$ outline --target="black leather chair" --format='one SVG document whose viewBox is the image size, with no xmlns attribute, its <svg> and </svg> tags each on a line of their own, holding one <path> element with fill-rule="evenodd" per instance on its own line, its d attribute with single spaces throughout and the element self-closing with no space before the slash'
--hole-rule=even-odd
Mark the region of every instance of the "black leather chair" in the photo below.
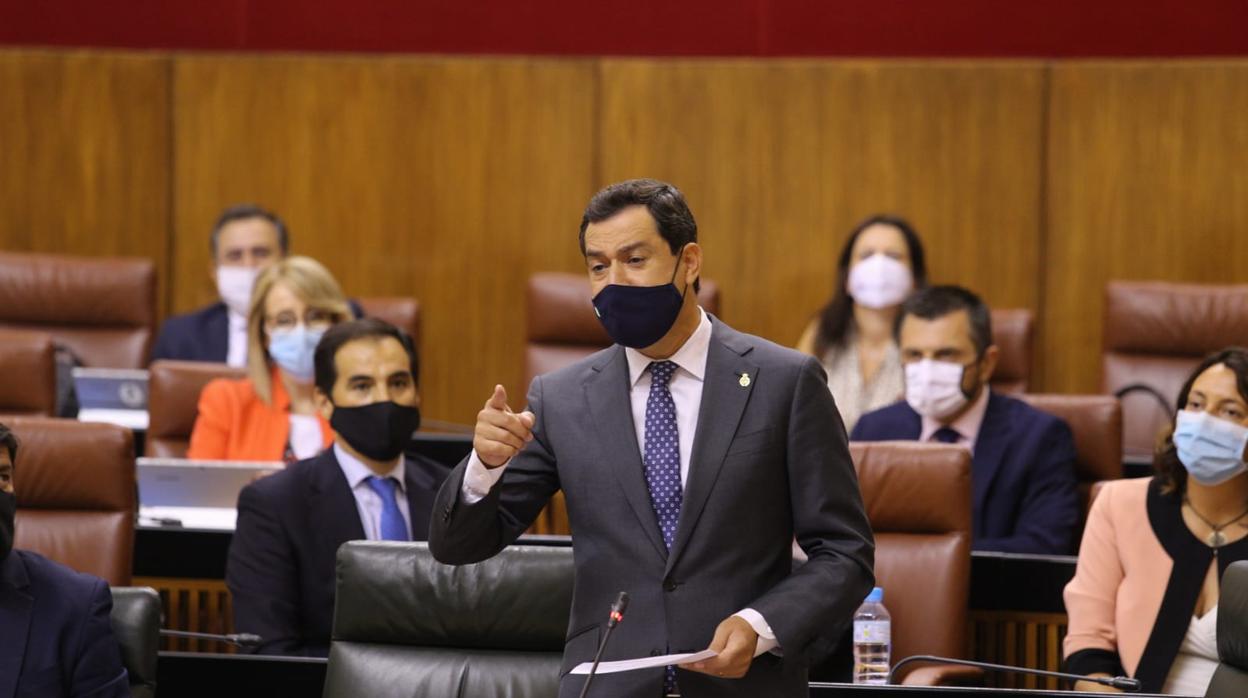
<svg viewBox="0 0 1248 698">
<path fill-rule="evenodd" d="M 1205 698 L 1241 698 L 1248 695 L 1248 560 L 1230 564 L 1223 575 L 1219 594 L 1217 626 L 1216 632 L 1219 663 L 1205 694 Z"/>
<path fill-rule="evenodd" d="M 161 617 L 161 604 L 159 594 L 151 587 L 112 587 L 113 608 L 111 615 L 112 627 L 122 649 L 123 663 L 129 675 L 131 692 L 135 698 L 154 698 L 156 691 L 157 663 Z"/>
<path fill-rule="evenodd" d="M 512 546 L 484 563 L 455 567 L 435 562 L 425 543 L 353 541 L 340 548 L 337 561 L 337 588 L 331 647 L 324 693 L 325 698 L 345 698 L 365 695 L 376 698 L 497 696 L 547 698 L 558 693 L 559 669 L 566 636 L 573 586 L 572 549 L 540 546 Z"/>
</svg>

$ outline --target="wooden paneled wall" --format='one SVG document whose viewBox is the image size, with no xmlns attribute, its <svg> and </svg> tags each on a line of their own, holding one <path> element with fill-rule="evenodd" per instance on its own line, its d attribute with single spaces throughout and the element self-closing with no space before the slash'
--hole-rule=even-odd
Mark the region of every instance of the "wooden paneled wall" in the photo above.
<svg viewBox="0 0 1248 698">
<path fill-rule="evenodd" d="M 181 313 L 212 299 L 207 234 L 216 213 L 230 203 L 251 200 L 279 211 L 290 224 L 294 251 L 321 258 L 354 296 L 412 295 L 423 302 L 424 399 L 429 417 L 469 422 L 496 381 L 521 401 L 525 279 L 535 270 L 581 270 L 575 239 L 581 208 L 598 186 L 643 174 L 668 179 L 684 189 L 700 222 L 708 275 L 722 283 L 724 318 L 741 329 L 791 344 L 831 290 L 835 256 L 853 222 L 871 212 L 892 211 L 910 218 L 927 241 L 933 281 L 968 284 L 998 307 L 1030 307 L 1040 317 L 1035 384 L 1041 391 L 1092 392 L 1098 390 L 1101 288 L 1111 277 L 1244 282 L 1240 266 L 1248 257 L 1248 62 L 1095 62 L 441 58 L 437 57 L 166 54 L 0 51 L 0 245 L 7 249 L 151 256 L 162 273 L 162 309 Z"/>
</svg>

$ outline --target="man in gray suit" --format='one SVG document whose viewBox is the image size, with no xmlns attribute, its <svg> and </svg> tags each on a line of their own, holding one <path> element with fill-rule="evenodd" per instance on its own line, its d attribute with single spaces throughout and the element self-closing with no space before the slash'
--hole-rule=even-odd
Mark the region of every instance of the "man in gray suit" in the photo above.
<svg viewBox="0 0 1248 698">
<path fill-rule="evenodd" d="M 607 187 L 592 198 L 582 219 L 580 240 L 594 294 L 594 309 L 617 345 L 533 381 L 528 394 L 529 411 L 514 414 L 500 385 L 477 416 L 473 453 L 452 473 L 439 492 L 429 535 L 432 554 L 447 564 L 468 564 L 490 557 L 523 533 L 556 490 L 564 490 L 574 543 L 576 581 L 559 696 L 577 696 L 584 678 L 566 672 L 592 658 L 603 634 L 608 608 L 620 590 L 632 595 L 627 620 L 614 631 L 604 661 L 712 649 L 719 655 L 693 664 L 599 676 L 591 692 L 601 696 L 807 696 L 806 648 L 817 635 L 842 629 L 873 584 L 873 539 L 864 511 L 842 424 L 818 361 L 754 336 L 739 333 L 703 311 L 695 302 L 702 259 L 693 216 L 677 188 L 655 180 L 632 180 Z M 810 560 L 793 570 L 791 542 L 795 537 Z"/>
</svg>

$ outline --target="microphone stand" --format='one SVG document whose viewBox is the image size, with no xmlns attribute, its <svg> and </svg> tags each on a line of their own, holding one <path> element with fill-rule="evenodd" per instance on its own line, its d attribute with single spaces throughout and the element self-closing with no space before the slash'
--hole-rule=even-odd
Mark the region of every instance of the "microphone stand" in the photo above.
<svg viewBox="0 0 1248 698">
<path fill-rule="evenodd" d="M 622 621 L 624 612 L 627 608 L 629 600 L 627 592 L 621 591 L 616 600 L 612 605 L 606 630 L 594 656 L 593 662 L 580 694 L 580 698 L 586 698 L 590 686 L 598 668 L 602 655 L 612 631 L 617 624 Z"/>
<path fill-rule="evenodd" d="M 1073 681 L 1087 681 L 1131 692 L 1139 692 L 1141 685 L 1138 679 L 1127 677 L 1096 677 L 980 662 L 947 658 L 929 655 L 913 655 L 898 662 L 889 672 L 888 683 L 895 684 L 895 674 L 905 665 L 916 662 L 927 662 L 951 664 L 1004 672 L 1010 672 L 1067 679 Z"/>
<path fill-rule="evenodd" d="M 160 629 L 159 634 L 163 637 L 209 640 L 227 643 L 242 648 L 249 648 L 257 646 L 262 642 L 262 638 L 257 635 L 246 633 L 231 634 L 225 635 L 174 630 Z"/>
</svg>

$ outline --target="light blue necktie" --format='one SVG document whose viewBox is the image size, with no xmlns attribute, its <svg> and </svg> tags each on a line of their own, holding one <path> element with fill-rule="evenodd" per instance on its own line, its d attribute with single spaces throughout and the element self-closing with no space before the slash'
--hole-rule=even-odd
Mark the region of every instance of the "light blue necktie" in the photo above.
<svg viewBox="0 0 1248 698">
<path fill-rule="evenodd" d="M 380 478 L 376 476 L 369 476 L 366 480 L 367 484 L 380 498 L 382 502 L 382 509 L 379 528 L 380 540 L 405 541 L 409 540 L 406 522 L 399 508 L 396 493 L 398 482 L 392 477 Z"/>
</svg>

